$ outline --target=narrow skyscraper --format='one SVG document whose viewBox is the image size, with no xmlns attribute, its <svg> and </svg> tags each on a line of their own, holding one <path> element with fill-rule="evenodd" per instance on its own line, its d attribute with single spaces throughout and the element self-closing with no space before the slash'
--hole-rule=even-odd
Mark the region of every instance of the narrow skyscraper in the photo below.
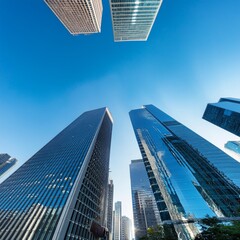
<svg viewBox="0 0 240 240">
<path fill-rule="evenodd" d="M 109 233 L 109 238 L 110 240 L 112 239 L 113 221 L 113 201 L 114 189 L 113 180 L 110 180 L 108 186 L 108 198 L 107 215 L 107 226 Z"/>
<path fill-rule="evenodd" d="M 240 99 L 230 98 L 221 98 L 218 103 L 209 103 L 207 106 L 203 115 L 203 119 L 204 119 L 228 131 L 238 136 L 240 136 Z"/>
<path fill-rule="evenodd" d="M 44 0 L 45 2 L 67 29 L 70 33 L 74 35 L 96 33 L 101 31 L 102 11 L 103 11 L 102 2 L 101 0 Z"/>
<path fill-rule="evenodd" d="M 193 239 L 199 230 L 195 223 L 196 219 L 203 218 L 207 215 L 221 217 L 230 217 L 239 216 L 240 198 L 240 164 L 222 151 L 165 113 L 158 109 L 152 105 L 147 105 L 140 109 L 131 111 L 130 115 L 134 130 L 144 163 L 163 223 L 173 223 L 177 236 L 182 239 Z"/>
<path fill-rule="evenodd" d="M 109 160 L 112 126 L 112 118 L 107 108 L 102 108 L 95 110 L 86 112 L 78 118 L 61 132 L 41 149 L 14 173 L 0 185 L 0 239 L 8 240 L 39 239 L 51 239 L 55 240 L 68 239 L 72 239 L 76 236 L 82 239 L 99 239 L 99 236 L 90 232 L 92 222 L 98 223 L 100 226 L 104 225 L 106 217 L 106 205 L 109 165 Z"/>
<path fill-rule="evenodd" d="M 160 217 L 158 209 L 156 203 L 150 184 L 144 164 L 143 159 L 137 160 L 132 160 L 130 166 L 131 188 L 132 192 L 132 196 L 133 214 L 134 222 L 135 240 L 137 240 L 146 235 L 147 235 L 147 229 L 151 227 L 155 227 L 160 224 Z"/>
<path fill-rule="evenodd" d="M 122 205 L 120 201 L 118 201 L 115 203 L 114 220 L 114 234 L 113 239 L 116 240 L 121 240 L 121 226 L 122 210 Z"/>
<path fill-rule="evenodd" d="M 131 1 L 123 0 L 109 0 L 110 2 L 112 21 L 114 37 L 114 41 L 145 41 L 147 40 L 159 10 L 163 0 L 150 0 L 146 2 L 145 0 L 135 0 Z"/>
</svg>

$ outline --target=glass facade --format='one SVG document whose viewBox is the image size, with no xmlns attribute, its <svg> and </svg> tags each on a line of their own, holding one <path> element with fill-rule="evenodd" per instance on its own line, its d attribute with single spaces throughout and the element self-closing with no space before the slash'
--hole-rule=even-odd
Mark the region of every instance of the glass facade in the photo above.
<svg viewBox="0 0 240 240">
<path fill-rule="evenodd" d="M 153 194 L 142 158 L 138 160 L 132 160 L 130 166 L 131 187 L 132 193 L 133 216 L 134 222 L 135 239 L 137 240 L 146 235 L 147 235 L 147 229 L 150 227 L 155 227 L 160 224 L 160 217 L 156 202 Z"/>
<path fill-rule="evenodd" d="M 110 114 L 106 108 L 102 108 L 84 113 L 48 143 L 13 174 L 0 185 L 0 239 L 45 239 L 97 239 L 89 231 L 90 226 L 92 219 L 104 225 L 106 202 L 106 198 L 108 179 L 109 155 L 111 138 L 112 122 Z"/>
<path fill-rule="evenodd" d="M 228 131 L 238 136 L 240 136 L 240 99 L 228 98 L 221 98 L 218 103 L 212 103 L 208 104 L 205 111 L 202 118 Z"/>
<path fill-rule="evenodd" d="M 140 109 L 134 110 L 130 112 L 130 116 L 146 169 L 163 223 L 169 221 L 173 223 L 176 233 L 183 239 L 192 239 L 198 233 L 198 229 L 192 220 L 207 217 L 205 215 L 223 217 L 230 217 L 239 216 L 240 198 L 240 183 L 239 179 L 240 173 L 240 164 L 210 143 L 168 115 L 152 105 L 147 105 Z"/>
<path fill-rule="evenodd" d="M 146 41 L 149 35 L 154 22 L 159 10 L 163 0 L 151 0 L 147 1 L 143 0 L 110 0 L 110 4 L 112 20 L 113 29 L 114 37 L 114 41 Z"/>
</svg>

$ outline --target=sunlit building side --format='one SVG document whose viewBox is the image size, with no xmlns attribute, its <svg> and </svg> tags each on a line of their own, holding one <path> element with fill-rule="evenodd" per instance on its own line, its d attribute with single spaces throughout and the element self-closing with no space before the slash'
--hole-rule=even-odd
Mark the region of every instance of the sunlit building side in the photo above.
<svg viewBox="0 0 240 240">
<path fill-rule="evenodd" d="M 48 0 L 44 0 L 45 2 L 67 29 L 70 33 L 74 35 L 83 34 L 97 33 L 101 31 L 102 11 L 103 13 L 102 1 L 100 0 Z"/>
<path fill-rule="evenodd" d="M 162 223 L 173 223 L 176 234 L 182 239 L 193 239 L 199 230 L 194 220 L 203 218 L 207 215 L 221 217 L 238 217 L 240 204 L 240 163 L 235 160 L 213 145 L 168 115 L 152 105 L 147 105 L 142 108 L 130 111 L 130 116 L 139 147 L 143 158 L 144 163 L 158 207 Z"/>
<path fill-rule="evenodd" d="M 114 41 L 145 41 L 147 40 L 158 13 L 163 0 L 151 0 L 147 1 L 143 0 L 136 0 L 132 1 L 122 0 L 110 0 L 110 5 L 112 20 L 113 31 L 114 37 Z"/>
</svg>

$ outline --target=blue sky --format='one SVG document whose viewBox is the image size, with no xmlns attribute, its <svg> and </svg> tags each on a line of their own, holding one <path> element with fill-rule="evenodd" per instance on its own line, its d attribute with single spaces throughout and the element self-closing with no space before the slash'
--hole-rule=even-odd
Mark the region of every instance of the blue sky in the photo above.
<svg viewBox="0 0 240 240">
<path fill-rule="evenodd" d="M 6 152 L 15 157 L 22 163 L 30 157 L 68 124 L 86 110 L 93 109 L 104 106 L 108 106 L 114 118 L 114 123 L 111 159 L 111 175 L 115 184 L 115 200 L 123 200 L 123 213 L 131 217 L 131 206 L 129 172 L 128 163 L 140 156 L 128 115 L 129 111 L 142 105 L 152 103 L 220 147 L 228 140 L 235 140 L 235 136 L 220 129 L 201 119 L 207 102 L 216 102 L 221 97 L 240 97 L 240 0 L 225 1 L 221 0 L 164 0 L 151 33 L 147 42 L 135 42 L 113 43 L 113 37 L 108 0 L 103 0 L 103 11 L 102 34 L 71 36 L 42 0 L 0 0 L 0 130 L 1 134 L 0 143 L 0 152 Z"/>
</svg>

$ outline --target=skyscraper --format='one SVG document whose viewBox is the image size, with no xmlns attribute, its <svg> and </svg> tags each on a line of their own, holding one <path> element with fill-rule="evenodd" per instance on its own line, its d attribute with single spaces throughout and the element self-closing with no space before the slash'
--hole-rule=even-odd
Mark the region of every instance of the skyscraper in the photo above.
<svg viewBox="0 0 240 240">
<path fill-rule="evenodd" d="M 169 222 L 174 224 L 174 228 L 178 236 L 182 239 L 192 239 L 198 233 L 198 229 L 194 223 L 195 219 L 203 218 L 208 214 L 209 216 L 228 217 L 239 216 L 240 198 L 240 164 L 213 145 L 168 115 L 152 105 L 147 105 L 140 109 L 131 111 L 130 115 L 134 130 L 144 163 L 151 185 L 163 223 Z"/>
<path fill-rule="evenodd" d="M 11 156 L 5 153 L 4 154 L 0 154 L 0 177 L 5 173 L 12 167 L 16 164 L 17 160 L 16 158 L 11 158 Z"/>
<path fill-rule="evenodd" d="M 221 98 L 218 103 L 209 103 L 207 106 L 203 115 L 203 119 L 204 119 L 228 131 L 238 136 L 240 136 L 240 99 L 228 98 Z"/>
<path fill-rule="evenodd" d="M 138 0 L 131 1 L 123 0 L 109 0 L 110 2 L 114 39 L 116 41 L 145 41 L 147 40 L 155 20 L 163 0 L 148 0 L 150 1 Z"/>
<path fill-rule="evenodd" d="M 103 9 L 101 0 L 44 0 L 49 7 L 59 19 L 71 34 L 75 35 L 82 34 L 86 34 L 100 32 L 101 30 L 102 13 Z"/>
<path fill-rule="evenodd" d="M 110 112 L 105 108 L 95 110 L 86 112 L 83 114 L 61 132 L 41 149 L 14 173 L 0 185 L 0 239 L 11 240 L 34 239 L 72 239 L 77 236 L 83 239 L 98 239 L 98 237 L 89 231 L 92 221 L 102 226 L 106 218 L 105 214 L 108 179 L 110 143 L 111 142 L 112 120 Z"/>
<path fill-rule="evenodd" d="M 121 240 L 132 240 L 131 235 L 131 221 L 128 217 L 124 216 L 122 216 L 121 221 Z"/>
<path fill-rule="evenodd" d="M 135 239 L 137 240 L 146 235 L 147 235 L 147 229 L 151 227 L 155 227 L 160 224 L 160 217 L 158 209 L 156 203 L 150 184 L 144 164 L 143 159 L 137 160 L 132 160 L 130 166 L 131 187 L 132 193 L 132 197 L 133 213 L 134 223 Z"/>
<path fill-rule="evenodd" d="M 121 226 L 122 210 L 122 205 L 120 201 L 118 201 L 115 203 L 114 220 L 114 234 L 113 239 L 116 240 L 121 240 Z"/>
<path fill-rule="evenodd" d="M 110 180 L 108 186 L 108 198 L 107 215 L 107 227 L 110 235 L 110 239 L 112 239 L 112 235 L 113 221 L 113 199 L 114 189 L 113 180 Z"/>
</svg>

